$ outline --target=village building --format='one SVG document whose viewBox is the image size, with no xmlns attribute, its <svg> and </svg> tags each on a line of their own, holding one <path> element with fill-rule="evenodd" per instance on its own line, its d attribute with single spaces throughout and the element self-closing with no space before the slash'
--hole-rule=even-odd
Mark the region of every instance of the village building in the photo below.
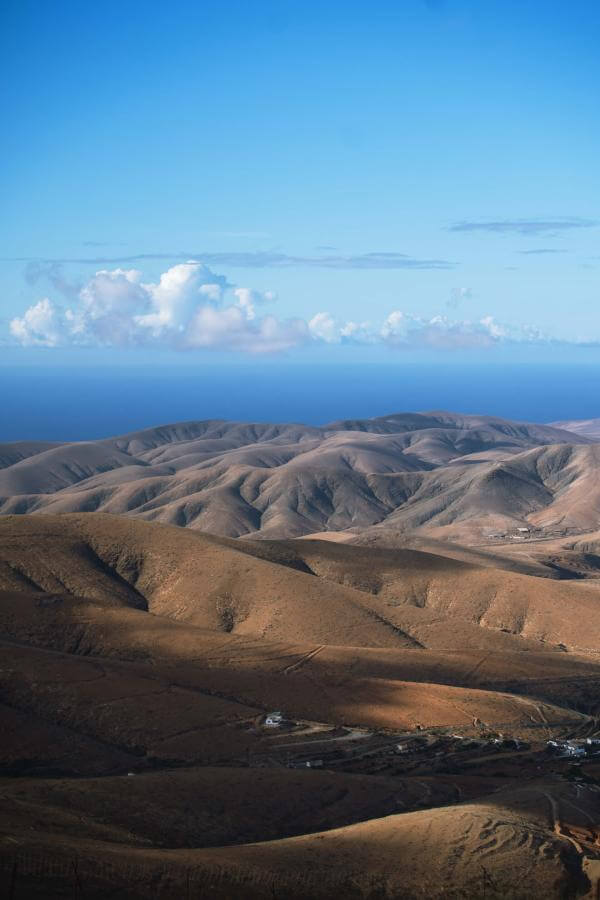
<svg viewBox="0 0 600 900">
<path fill-rule="evenodd" d="M 268 714 L 267 715 L 264 722 L 265 726 L 270 727 L 280 727 L 283 722 L 283 714 L 279 711 L 275 711 Z"/>
</svg>

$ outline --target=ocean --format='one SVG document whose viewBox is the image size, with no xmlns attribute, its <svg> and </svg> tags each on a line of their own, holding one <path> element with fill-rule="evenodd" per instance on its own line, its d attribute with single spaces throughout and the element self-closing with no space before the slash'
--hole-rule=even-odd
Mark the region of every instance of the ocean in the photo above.
<svg viewBox="0 0 600 900">
<path fill-rule="evenodd" d="M 478 366 L 438 365 L 280 365 L 270 364 L 204 366 L 195 370 L 164 369 L 160 371 L 124 369 L 0 369 L 0 441 L 40 439 L 59 441 L 94 439 L 165 423 L 195 419 L 220 418 L 249 421 L 322 424 L 340 418 L 369 417 L 405 411 L 443 409 L 466 413 L 476 413 L 537 422 L 600 416 L 600 365 L 549 366 L 545 365 Z"/>
</svg>

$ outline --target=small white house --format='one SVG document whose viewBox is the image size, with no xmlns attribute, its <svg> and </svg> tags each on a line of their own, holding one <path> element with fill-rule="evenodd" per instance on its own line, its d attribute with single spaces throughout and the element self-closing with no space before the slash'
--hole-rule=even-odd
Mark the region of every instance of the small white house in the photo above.
<svg viewBox="0 0 600 900">
<path fill-rule="evenodd" d="M 565 751 L 568 756 L 575 757 L 582 757 L 586 755 L 585 748 L 571 745 L 567 745 Z"/>
<path fill-rule="evenodd" d="M 270 713 L 266 716 L 264 724 L 268 727 L 280 727 L 283 721 L 283 714 L 279 711 L 275 711 Z"/>
</svg>

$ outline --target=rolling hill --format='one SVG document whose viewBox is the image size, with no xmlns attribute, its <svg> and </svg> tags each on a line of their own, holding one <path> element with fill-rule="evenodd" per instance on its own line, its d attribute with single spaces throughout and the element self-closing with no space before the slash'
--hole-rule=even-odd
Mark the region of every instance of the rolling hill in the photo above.
<svg viewBox="0 0 600 900">
<path fill-rule="evenodd" d="M 569 505 L 572 516 L 593 516 L 597 445 L 591 442 L 534 445 L 543 432 L 431 415 L 438 431 L 451 431 L 448 453 L 460 453 L 458 431 L 483 431 L 492 449 L 436 463 L 442 452 L 439 434 L 415 436 L 414 421 L 381 420 L 362 432 L 357 423 L 341 423 L 325 438 L 318 429 L 195 423 L 79 446 L 21 446 L 3 451 L 5 487 L 17 468 L 17 483 L 26 488 L 51 470 L 52 491 L 35 513 L 0 517 L 0 889 L 12 900 L 69 896 L 147 898 L 215 897 L 219 900 L 285 898 L 520 898 L 534 900 L 596 897 L 600 882 L 600 762 L 591 754 L 579 766 L 546 748 L 549 739 L 581 748 L 600 736 L 600 589 L 595 561 L 600 549 L 597 530 L 470 549 L 397 522 L 404 508 L 412 514 L 423 498 L 395 508 L 381 524 L 325 531 L 324 537 L 270 538 L 267 526 L 242 539 L 173 526 L 133 514 L 53 511 L 53 504 L 110 478 L 117 492 L 133 490 L 132 475 L 171 468 L 194 478 L 230 453 L 249 453 L 255 470 L 315 472 L 321 452 L 327 466 L 349 469 L 344 490 L 368 469 L 400 456 L 405 478 L 452 478 L 456 522 L 466 520 L 489 493 L 491 507 L 511 501 L 504 476 L 484 477 L 491 470 L 526 479 L 528 509 L 546 491 L 550 499 L 537 513 Z M 235 491 L 208 502 L 209 515 L 239 515 Z M 310 518 L 330 502 L 325 492 L 312 502 Z M 419 463 L 396 442 L 408 439 L 405 449 L 421 443 Z M 267 713 L 282 711 L 282 726 L 269 728 Z M 342 491 L 338 514 L 351 515 Z M 282 493 L 277 518 L 288 523 Z M 227 485 L 238 462 L 223 469 Z"/>
<path fill-rule="evenodd" d="M 57 445 L 26 443 L 0 446 L 0 511 L 4 514 L 82 512 L 104 512 L 160 521 L 233 537 L 254 536 L 277 539 L 327 531 L 361 530 L 377 524 L 407 533 L 422 532 L 435 537 L 473 542 L 491 533 L 520 527 L 590 529 L 600 523 L 600 498 L 596 487 L 600 450 L 590 437 L 550 426 L 509 422 L 501 419 L 445 413 L 409 413 L 367 420 L 346 420 L 321 427 L 205 421 L 168 425 L 105 440 Z"/>
<path fill-rule="evenodd" d="M 92 602 L 129 607 L 222 633 L 288 640 L 371 647 L 425 647 L 431 649 L 461 649 L 468 645 L 483 649 L 541 649 L 562 644 L 581 653 L 600 642 L 596 583 L 542 578 L 520 572 L 518 564 L 509 560 L 505 569 L 482 566 L 418 550 L 389 550 L 309 540 L 280 542 L 231 540 L 153 523 L 102 514 L 0 517 L 0 588 L 16 591 L 32 590 L 76 596 Z"/>
<path fill-rule="evenodd" d="M 600 419 L 594 418 L 585 420 L 574 420 L 552 423 L 552 427 L 556 427 L 562 430 L 570 431 L 576 434 L 596 440 L 600 439 Z"/>
</svg>

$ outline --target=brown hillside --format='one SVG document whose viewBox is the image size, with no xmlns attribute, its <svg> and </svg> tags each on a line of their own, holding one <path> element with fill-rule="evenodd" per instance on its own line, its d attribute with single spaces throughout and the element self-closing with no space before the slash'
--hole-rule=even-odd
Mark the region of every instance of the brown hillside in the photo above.
<svg viewBox="0 0 600 900">
<path fill-rule="evenodd" d="M 363 646 L 462 649 L 466 645 L 487 649 L 523 649 L 562 644 L 583 653 L 599 645 L 598 589 L 591 585 L 540 578 L 470 564 L 421 551 L 389 551 L 328 542 L 234 542 L 174 528 L 97 514 L 76 516 L 8 517 L 0 519 L 0 584 L 10 590 L 39 589 L 49 592 L 67 592 L 89 600 L 132 606 L 217 631 L 265 638 Z"/>
<path fill-rule="evenodd" d="M 128 884 L 127 895 L 138 899 L 154 895 L 159 882 L 161 897 L 174 900 L 188 889 L 218 898 L 248 897 L 257 900 L 274 896 L 328 898 L 340 896 L 366 898 L 375 896 L 417 898 L 507 897 L 514 900 L 593 896 L 598 875 L 595 860 L 598 826 L 596 794 L 586 789 L 576 791 L 573 785 L 534 783 L 519 789 L 512 788 L 474 802 L 381 818 L 316 834 L 233 847 L 167 851 L 124 844 L 122 834 L 104 841 L 96 833 L 93 839 L 51 834 L 40 827 L 30 838 L 27 817 L 20 816 L 7 833 L 19 842 L 26 836 L 32 850 L 22 862 L 22 878 L 31 897 L 59 897 L 74 877 L 68 860 L 77 858 L 77 874 L 89 897 L 105 897 L 119 884 Z M 0 853 L 10 862 L 3 842 Z M 64 814 L 62 829 L 69 828 Z M 53 858 L 53 867 L 43 861 Z"/>
<path fill-rule="evenodd" d="M 593 580 L 569 581 L 523 573 L 552 570 L 533 555 L 495 561 L 492 555 L 454 549 L 454 555 L 321 541 L 240 541 L 128 518 L 90 514 L 3 517 L 0 521 L 0 797 L 0 889 L 7 897 L 172 898 L 207 896 L 230 900 L 280 897 L 418 898 L 519 897 L 537 900 L 595 895 L 600 872 L 598 802 L 600 767 L 590 756 L 579 767 L 546 750 L 547 739 L 583 739 L 599 733 L 600 668 L 597 650 L 597 588 Z M 275 709 L 284 712 L 284 725 L 270 729 L 264 716 Z M 590 553 L 595 539 L 591 533 L 569 552 Z"/>
<path fill-rule="evenodd" d="M 549 528 L 558 522 L 574 528 L 596 528 L 600 516 L 595 480 L 599 462 L 598 445 L 586 436 L 548 426 L 510 422 L 501 419 L 445 413 L 399 414 L 378 419 L 337 422 L 320 428 L 298 425 L 268 425 L 215 421 L 168 425 L 102 441 L 49 445 L 6 444 L 0 447 L 0 512 L 6 514 L 82 512 L 97 511 L 154 520 L 234 537 L 248 535 L 279 539 L 318 532 L 365 528 L 382 523 L 404 533 L 420 532 L 473 543 L 491 531 L 505 530 L 529 524 Z"/>
</svg>

